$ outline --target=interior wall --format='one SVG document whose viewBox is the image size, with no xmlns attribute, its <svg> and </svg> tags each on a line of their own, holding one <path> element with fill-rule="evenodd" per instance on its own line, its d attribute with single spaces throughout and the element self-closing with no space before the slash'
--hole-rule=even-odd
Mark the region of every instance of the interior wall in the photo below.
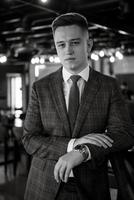
<svg viewBox="0 0 134 200">
<path fill-rule="evenodd" d="M 126 82 L 129 89 L 129 90 L 133 91 L 134 94 L 134 73 L 132 74 L 128 73 L 126 74 L 117 74 L 116 76 L 118 81 L 120 85 L 124 82 Z"/>
<path fill-rule="evenodd" d="M 110 63 L 108 58 L 104 59 L 103 63 L 103 67 L 102 67 L 101 67 L 101 63 L 100 60 L 96 61 L 95 61 L 94 65 L 94 69 L 98 71 L 101 71 L 101 68 L 102 68 L 102 74 L 103 72 L 105 75 L 109 75 L 113 77 L 117 78 L 119 84 L 123 83 L 121 82 L 126 82 L 130 90 L 134 91 L 134 56 L 129 56 L 125 57 L 121 60 L 115 59 L 117 60 L 113 63 Z"/>
<path fill-rule="evenodd" d="M 119 84 L 124 81 L 126 81 L 131 90 L 134 90 L 134 56 L 126 56 L 128 57 L 124 57 L 123 60 L 117 60 L 113 63 L 110 63 L 108 58 L 104 58 L 103 61 L 99 59 L 98 61 L 94 61 L 90 62 L 90 65 L 96 70 L 105 74 L 105 75 L 109 75 L 114 77 L 118 79 L 119 83 Z M 30 88 L 35 80 L 36 80 L 43 77 L 56 70 L 62 65 L 60 64 L 52 64 L 46 63 L 43 69 L 42 67 L 39 71 L 39 76 L 37 77 L 35 77 L 35 65 L 31 64 L 30 65 L 30 72 L 29 76 L 30 84 Z"/>
<path fill-rule="evenodd" d="M 134 74 L 134 56 L 127 56 L 125 57 L 121 60 L 116 60 L 116 62 L 114 64 L 114 73 L 117 74 Z"/>
<path fill-rule="evenodd" d="M 134 93 L 134 56 L 129 56 L 125 57 L 121 60 L 117 60 L 114 65 L 114 72 L 119 82 L 120 85 L 122 82 L 126 82 L 128 86 L 129 90 L 133 91 Z"/>
</svg>

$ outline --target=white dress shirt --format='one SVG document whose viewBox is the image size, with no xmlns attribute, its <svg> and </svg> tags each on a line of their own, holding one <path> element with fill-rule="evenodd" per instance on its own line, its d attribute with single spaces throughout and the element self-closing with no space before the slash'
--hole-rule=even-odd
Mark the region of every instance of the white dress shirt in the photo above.
<svg viewBox="0 0 134 200">
<path fill-rule="evenodd" d="M 73 83 L 71 79 L 69 78 L 73 75 L 70 73 L 63 67 L 62 73 L 63 79 L 63 91 L 65 99 L 67 111 L 68 111 L 69 99 L 69 95 L 72 84 Z M 76 74 L 82 77 L 78 80 L 77 84 L 79 89 L 79 102 L 81 102 L 81 97 L 83 93 L 85 85 L 85 84 L 88 80 L 89 76 L 89 68 L 88 66 L 78 74 Z M 72 151 L 73 150 L 73 146 L 75 139 L 76 138 L 72 139 L 71 139 L 68 144 L 67 151 L 68 152 Z M 71 178 L 73 175 L 72 170 L 70 176 Z"/>
<path fill-rule="evenodd" d="M 72 74 L 68 72 L 65 68 L 63 68 L 62 73 L 64 82 L 63 83 L 63 90 L 65 98 L 66 106 L 68 111 L 69 98 L 69 95 L 72 84 L 73 83 L 71 79 L 69 78 L 73 75 Z M 85 84 L 86 81 L 87 83 L 89 76 L 89 67 L 86 67 L 85 69 L 78 74 L 76 74 L 82 77 L 78 80 L 77 84 L 79 89 L 80 98 L 79 96 L 79 102 L 81 101 L 81 97 L 84 90 Z"/>
</svg>

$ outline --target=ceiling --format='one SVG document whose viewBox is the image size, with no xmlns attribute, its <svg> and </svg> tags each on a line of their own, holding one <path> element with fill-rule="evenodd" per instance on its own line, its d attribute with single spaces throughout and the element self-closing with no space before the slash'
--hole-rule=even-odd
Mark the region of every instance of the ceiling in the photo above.
<svg viewBox="0 0 134 200">
<path fill-rule="evenodd" d="M 78 12 L 82 14 L 87 18 L 89 25 L 89 31 L 92 35 L 94 39 L 94 50 L 98 50 L 116 48 L 120 48 L 123 53 L 127 55 L 134 55 L 134 0 L 50 0 L 46 3 L 43 3 L 39 0 L 0 0 L 0 53 L 6 53 L 8 57 L 11 62 L 22 61 L 28 61 L 33 56 L 37 54 L 39 55 L 44 54 L 51 54 L 55 53 L 55 48 L 54 46 L 51 28 L 51 24 L 54 18 L 60 14 L 68 12 Z"/>
</svg>

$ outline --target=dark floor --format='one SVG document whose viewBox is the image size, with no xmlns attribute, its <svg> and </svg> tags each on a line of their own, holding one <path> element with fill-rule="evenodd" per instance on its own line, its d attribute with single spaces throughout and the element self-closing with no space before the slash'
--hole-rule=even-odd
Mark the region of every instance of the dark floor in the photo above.
<svg viewBox="0 0 134 200">
<path fill-rule="evenodd" d="M 23 163 L 26 163 L 26 158 L 23 154 L 17 168 L 16 176 L 14 178 L 13 171 L 13 165 L 11 164 L 8 165 L 8 169 L 7 176 L 5 176 L 4 171 L 4 166 L 0 166 L 0 200 L 24 200 L 24 194 L 25 188 L 27 177 L 27 172 L 26 165 Z"/>
<path fill-rule="evenodd" d="M 17 173 L 16 177 L 13 176 L 13 168 L 11 164 L 8 167 L 8 169 L 7 178 L 4 174 L 4 166 L 0 166 L 0 200 L 24 200 L 24 195 L 25 187 L 26 183 L 27 175 L 26 165 L 24 163 L 26 162 L 25 158 L 26 159 L 24 155 L 20 157 L 22 158 L 21 159 L 18 166 Z M 110 189 L 111 195 L 111 200 L 116 200 L 117 192 L 117 190 L 112 188 Z"/>
</svg>

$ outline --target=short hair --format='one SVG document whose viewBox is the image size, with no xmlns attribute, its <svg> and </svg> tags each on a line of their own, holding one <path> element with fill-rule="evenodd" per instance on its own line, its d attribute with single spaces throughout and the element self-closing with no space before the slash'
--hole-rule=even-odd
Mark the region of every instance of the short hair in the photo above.
<svg viewBox="0 0 134 200">
<path fill-rule="evenodd" d="M 77 25 L 83 29 L 88 31 L 88 23 L 86 18 L 82 15 L 78 13 L 65 13 L 67 14 L 63 14 L 55 18 L 55 19 L 52 23 L 52 30 L 54 35 L 56 29 L 61 26 L 76 25 Z"/>
</svg>

